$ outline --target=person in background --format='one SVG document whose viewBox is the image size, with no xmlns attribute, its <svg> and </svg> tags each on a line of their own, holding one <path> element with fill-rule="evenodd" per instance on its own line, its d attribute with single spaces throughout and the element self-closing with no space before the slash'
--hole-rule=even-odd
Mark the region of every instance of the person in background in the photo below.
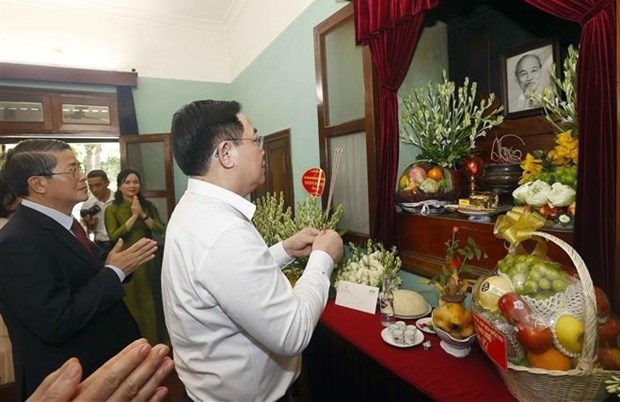
<svg viewBox="0 0 620 402">
<path fill-rule="evenodd" d="M 269 248 L 251 221 L 256 206 L 245 198 L 265 180 L 262 141 L 249 119 L 240 113 L 241 105 L 236 102 L 214 101 L 196 101 L 176 111 L 172 121 L 171 137 L 175 159 L 185 174 L 189 176 L 187 189 L 176 207 L 168 224 L 162 271 L 162 293 L 165 317 L 178 374 L 185 387 L 188 397 L 195 401 L 273 401 L 283 397 L 300 372 L 302 352 L 310 341 L 313 331 L 326 304 L 333 265 L 342 258 L 343 244 L 338 232 L 308 228 Z M 310 256 L 304 272 L 293 288 L 281 269 L 299 256 Z"/>
<path fill-rule="evenodd" d="M 109 254 L 105 262 L 99 259 L 98 247 L 88 239 L 81 225 L 71 214 L 73 207 L 87 198 L 86 178 L 74 153 L 67 143 L 52 139 L 23 140 L 9 151 L 4 166 L 0 172 L 0 199 L 5 200 L 8 193 L 21 198 L 21 203 L 0 233 L 0 311 L 7 325 L 12 342 L 17 398 L 22 402 L 36 389 L 46 376 L 72 356 L 80 360 L 85 375 L 89 375 L 139 336 L 137 325 L 123 302 L 124 290 L 121 282 L 140 265 L 154 258 L 157 244 L 149 239 L 142 239 L 122 252 L 123 242 L 119 242 Z"/>
<path fill-rule="evenodd" d="M 129 168 L 121 171 L 117 177 L 117 190 L 114 196 L 114 201 L 105 209 L 105 227 L 112 242 L 122 239 L 127 248 L 143 237 L 152 238 L 152 232 L 163 233 L 164 225 L 154 204 L 144 198 L 141 192 L 141 176 L 136 170 Z M 164 340 L 167 336 L 158 328 L 157 309 L 154 292 L 159 292 L 159 285 L 156 290 L 153 285 L 160 282 L 153 279 L 160 274 L 155 263 L 151 261 L 134 274 L 133 280 L 125 284 L 126 291 L 125 302 L 138 323 L 142 335 L 154 344 Z"/>
<path fill-rule="evenodd" d="M 82 382 L 82 368 L 78 359 L 72 358 L 63 364 L 59 369 L 48 375 L 26 402 L 36 402 L 106 401 L 111 400 L 119 402 L 140 401 L 163 401 L 169 390 L 164 386 L 159 386 L 162 382 L 172 371 L 174 364 L 168 355 L 169 350 L 168 346 L 161 344 L 151 347 L 144 338 L 133 342 L 103 365 L 86 379 Z"/>
<path fill-rule="evenodd" d="M 15 378 L 14 374 L 12 352 L 12 348 L 7 328 L 0 314 L 0 385 L 14 382 Z M 0 230 L 4 227 L 19 204 L 20 199 L 12 194 L 12 192 L 7 192 L 4 200 L 0 204 Z"/>
<path fill-rule="evenodd" d="M 89 234 L 94 234 L 94 242 L 107 253 L 112 248 L 113 244 L 110 240 L 104 222 L 104 209 L 114 201 L 114 193 L 108 188 L 109 184 L 109 180 L 105 171 L 99 169 L 90 171 L 87 175 L 87 181 L 90 194 L 89 198 L 82 204 L 80 214 Z"/>
</svg>

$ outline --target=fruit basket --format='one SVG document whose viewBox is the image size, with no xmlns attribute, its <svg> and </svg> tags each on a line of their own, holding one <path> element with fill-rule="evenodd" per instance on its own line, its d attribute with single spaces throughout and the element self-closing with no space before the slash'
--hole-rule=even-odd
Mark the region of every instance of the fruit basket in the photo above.
<svg viewBox="0 0 620 402">
<path fill-rule="evenodd" d="M 500 374 L 510 392 L 521 401 L 537 401 L 543 398 L 548 402 L 563 401 L 595 401 L 604 400 L 607 394 L 605 380 L 610 379 L 612 375 L 619 376 L 620 371 L 605 370 L 597 366 L 597 310 L 594 286 L 584 261 L 579 255 L 569 244 L 558 238 L 545 232 L 532 232 L 532 237 L 539 237 L 555 243 L 570 257 L 577 271 L 582 289 L 583 297 L 583 313 L 585 328 L 581 353 L 576 359 L 575 368 L 568 370 L 549 370 L 519 365 L 508 362 L 507 370 L 498 369 Z"/>
<path fill-rule="evenodd" d="M 458 199 L 460 184 L 458 172 L 454 170 L 443 167 L 435 163 L 428 161 L 418 161 L 408 165 L 399 177 L 398 182 L 398 190 L 395 197 L 395 201 L 407 212 L 424 214 L 423 215 L 443 212 L 443 206 L 451 201 Z"/>
</svg>

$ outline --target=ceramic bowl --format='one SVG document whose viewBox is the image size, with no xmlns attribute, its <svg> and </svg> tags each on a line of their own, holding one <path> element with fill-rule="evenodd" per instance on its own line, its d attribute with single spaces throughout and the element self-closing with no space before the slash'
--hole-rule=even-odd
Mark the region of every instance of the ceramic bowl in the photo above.
<svg viewBox="0 0 620 402">
<path fill-rule="evenodd" d="M 440 345 L 444 351 L 453 356 L 461 358 L 461 357 L 465 357 L 469 354 L 471 350 L 471 346 L 476 340 L 476 335 L 474 334 L 469 337 L 462 339 L 457 339 L 452 337 L 451 335 L 440 328 L 437 325 L 433 324 L 434 329 L 441 340 Z"/>
</svg>

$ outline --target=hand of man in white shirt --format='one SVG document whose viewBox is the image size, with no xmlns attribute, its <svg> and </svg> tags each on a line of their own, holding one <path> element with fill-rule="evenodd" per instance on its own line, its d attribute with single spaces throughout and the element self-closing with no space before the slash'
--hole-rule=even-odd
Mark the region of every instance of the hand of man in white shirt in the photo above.
<svg viewBox="0 0 620 402">
<path fill-rule="evenodd" d="M 343 242 L 341 237 L 336 231 L 332 230 L 323 230 L 316 236 L 312 245 L 312 251 L 319 250 L 326 252 L 333 260 L 335 264 L 342 258 L 343 254 Z"/>
<path fill-rule="evenodd" d="M 320 232 L 318 229 L 312 228 L 306 228 L 292 236 L 287 239 L 283 240 L 282 244 L 285 250 L 289 256 L 294 257 L 304 257 L 309 255 L 312 250 L 312 245 L 316 237 Z"/>
</svg>

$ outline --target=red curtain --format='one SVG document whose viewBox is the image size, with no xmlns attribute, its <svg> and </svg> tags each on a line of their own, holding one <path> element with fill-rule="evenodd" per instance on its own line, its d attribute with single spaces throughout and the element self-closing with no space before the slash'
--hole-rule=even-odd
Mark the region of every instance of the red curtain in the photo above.
<svg viewBox="0 0 620 402">
<path fill-rule="evenodd" d="M 379 110 L 379 137 L 377 148 L 379 162 L 377 178 L 377 207 L 373 237 L 387 245 L 396 244 L 396 216 L 394 202 L 394 197 L 398 163 L 399 143 L 398 104 L 397 92 L 408 70 L 420 33 L 424 21 L 425 11 L 432 9 L 438 4 L 440 0 L 354 0 L 356 36 L 358 44 L 369 44 L 372 60 L 377 72 L 380 89 Z"/>
<path fill-rule="evenodd" d="M 582 28 L 577 69 L 578 79 L 578 98 L 577 105 L 579 132 L 579 156 L 578 171 L 577 212 L 575 220 L 575 247 L 584 260 L 589 269 L 594 283 L 606 290 L 609 295 L 614 281 L 615 229 L 616 219 L 615 212 L 616 156 L 616 61 L 616 31 L 615 0 L 524 0 L 528 3 L 548 13 L 564 19 L 579 23 Z"/>
</svg>

